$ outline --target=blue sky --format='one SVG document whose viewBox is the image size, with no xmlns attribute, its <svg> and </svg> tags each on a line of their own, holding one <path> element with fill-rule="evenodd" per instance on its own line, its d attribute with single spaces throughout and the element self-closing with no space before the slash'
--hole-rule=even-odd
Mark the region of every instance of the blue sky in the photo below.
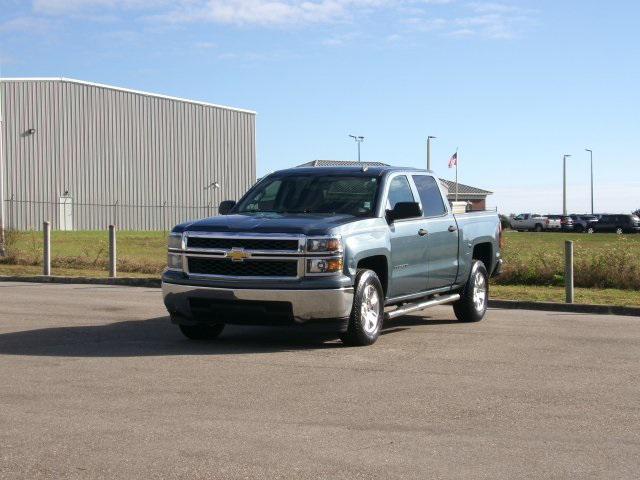
<svg viewBox="0 0 640 480">
<path fill-rule="evenodd" d="M 357 0 L 0 0 L 0 59 L 3 76 L 62 76 L 252 109 L 258 111 L 258 175 L 316 158 L 353 159 L 357 150 L 348 133 L 364 135 L 363 159 L 410 166 L 424 166 L 426 135 L 437 135 L 432 151 L 435 170 L 443 177 L 453 178 L 446 161 L 458 146 L 460 150 L 460 181 L 495 191 L 490 203 L 506 213 L 520 211 L 557 212 L 561 211 L 562 154 L 574 154 L 569 163 L 569 210 L 583 212 L 589 208 L 588 146 L 594 150 L 596 178 L 596 211 L 629 211 L 640 207 L 640 28 L 640 1 L 567 1 Z"/>
</svg>

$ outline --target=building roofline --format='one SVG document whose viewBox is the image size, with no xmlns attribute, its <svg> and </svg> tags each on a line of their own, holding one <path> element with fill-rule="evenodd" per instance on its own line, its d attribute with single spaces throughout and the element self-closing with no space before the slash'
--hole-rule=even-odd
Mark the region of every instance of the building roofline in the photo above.
<svg viewBox="0 0 640 480">
<path fill-rule="evenodd" d="M 61 77 L 0 77 L 0 82 L 9 82 L 32 81 L 36 82 L 51 81 L 64 82 L 77 84 L 107 89 L 157 98 L 176 101 L 198 105 L 212 107 L 256 115 L 256 111 L 227 106 L 205 102 L 154 93 L 138 90 L 123 88 L 110 85 L 91 82 L 69 78 Z"/>
</svg>

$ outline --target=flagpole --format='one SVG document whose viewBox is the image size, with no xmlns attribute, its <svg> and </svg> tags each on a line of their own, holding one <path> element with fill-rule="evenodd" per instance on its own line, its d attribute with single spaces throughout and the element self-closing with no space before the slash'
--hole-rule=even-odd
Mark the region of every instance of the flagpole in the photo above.
<svg viewBox="0 0 640 480">
<path fill-rule="evenodd" d="M 456 180 L 455 178 L 456 188 L 455 197 L 456 203 L 458 200 L 458 190 L 459 192 L 458 185 L 458 166 L 459 160 L 458 147 L 456 150 Z"/>
</svg>

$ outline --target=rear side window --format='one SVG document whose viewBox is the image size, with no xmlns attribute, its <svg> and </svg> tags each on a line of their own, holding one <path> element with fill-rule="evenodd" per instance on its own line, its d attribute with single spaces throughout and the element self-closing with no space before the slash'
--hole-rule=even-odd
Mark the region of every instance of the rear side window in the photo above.
<svg viewBox="0 0 640 480">
<path fill-rule="evenodd" d="M 413 178 L 421 200 L 424 217 L 429 217 L 442 216 L 447 212 L 437 183 L 433 177 L 424 175 L 414 175 Z"/>
<path fill-rule="evenodd" d="M 416 202 L 406 176 L 402 175 L 393 178 L 390 184 L 388 196 L 388 208 L 392 210 L 397 203 L 406 202 Z"/>
</svg>

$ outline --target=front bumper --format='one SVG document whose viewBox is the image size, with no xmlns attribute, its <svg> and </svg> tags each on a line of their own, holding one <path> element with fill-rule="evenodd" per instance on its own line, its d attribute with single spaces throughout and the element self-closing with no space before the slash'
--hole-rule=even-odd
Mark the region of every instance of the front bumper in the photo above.
<svg viewBox="0 0 640 480">
<path fill-rule="evenodd" d="M 354 292 L 352 287 L 333 289 L 280 290 L 228 288 L 221 288 L 185 285 L 162 281 L 162 289 L 165 306 L 173 316 L 181 317 L 187 323 L 201 319 L 204 313 L 209 321 L 221 321 L 225 323 L 258 324 L 264 323 L 261 318 L 245 318 L 248 316 L 259 317 L 262 312 L 267 316 L 276 316 L 283 320 L 290 320 L 296 323 L 304 323 L 315 320 L 343 319 L 349 317 L 352 308 Z M 224 310 L 226 316 L 221 320 L 215 317 Z"/>
</svg>

